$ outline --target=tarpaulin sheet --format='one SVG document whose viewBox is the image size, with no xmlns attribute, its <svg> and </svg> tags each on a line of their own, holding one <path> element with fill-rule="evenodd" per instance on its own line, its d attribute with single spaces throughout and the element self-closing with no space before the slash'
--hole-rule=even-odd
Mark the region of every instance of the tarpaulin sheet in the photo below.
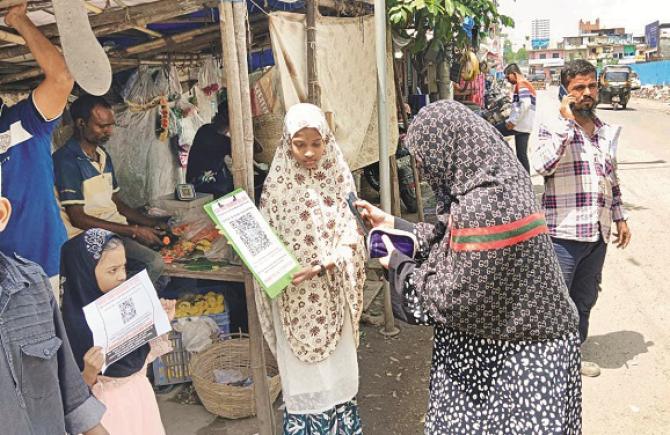
<svg viewBox="0 0 670 435">
<path fill-rule="evenodd" d="M 321 91 L 321 105 L 323 110 L 334 114 L 336 139 L 353 171 L 378 161 L 377 67 L 376 63 L 374 21 L 372 16 L 349 18 L 326 17 L 318 16 L 316 26 L 316 55 L 318 78 Z M 307 81 L 305 15 L 279 12 L 270 14 L 270 32 L 280 85 L 280 92 L 284 111 L 295 104 L 307 101 Z M 390 155 L 395 152 L 398 136 L 392 60 L 390 52 L 387 57 L 387 93 Z M 274 143 L 263 143 L 266 153 L 275 148 L 281 136 L 281 130 L 274 125 L 275 131 L 273 135 L 261 134 L 266 137 L 275 137 Z"/>
</svg>

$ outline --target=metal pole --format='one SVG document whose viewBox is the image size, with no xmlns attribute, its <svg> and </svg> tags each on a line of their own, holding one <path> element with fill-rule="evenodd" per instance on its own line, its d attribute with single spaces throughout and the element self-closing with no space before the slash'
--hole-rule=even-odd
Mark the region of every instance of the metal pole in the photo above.
<svg viewBox="0 0 670 435">
<path fill-rule="evenodd" d="M 374 0 L 375 22 L 376 52 L 378 95 L 378 122 L 379 146 L 380 192 L 382 209 L 387 213 L 391 212 L 390 170 L 389 153 L 389 125 L 387 93 L 387 41 L 386 8 L 385 0 Z M 392 310 L 390 287 L 386 281 L 384 295 L 385 317 L 385 325 L 381 333 L 388 336 L 398 335 L 399 330 L 395 325 Z"/>
</svg>

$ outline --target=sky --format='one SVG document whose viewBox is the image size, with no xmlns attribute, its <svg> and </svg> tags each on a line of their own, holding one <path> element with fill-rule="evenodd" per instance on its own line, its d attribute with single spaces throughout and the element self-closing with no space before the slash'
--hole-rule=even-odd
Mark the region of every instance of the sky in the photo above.
<svg viewBox="0 0 670 435">
<path fill-rule="evenodd" d="M 525 41 L 525 37 L 531 35 L 531 22 L 535 19 L 550 19 L 551 42 L 553 46 L 565 36 L 576 36 L 579 32 L 578 24 L 580 19 L 593 22 L 596 18 L 600 18 L 600 25 L 605 28 L 618 27 L 625 27 L 627 32 L 631 32 L 636 36 L 644 35 L 644 26 L 657 20 L 663 22 L 670 22 L 670 0 L 499 0 L 499 12 L 512 17 L 515 22 L 515 28 L 506 30 L 516 50 L 526 43 L 529 49 L 531 44 Z"/>
</svg>

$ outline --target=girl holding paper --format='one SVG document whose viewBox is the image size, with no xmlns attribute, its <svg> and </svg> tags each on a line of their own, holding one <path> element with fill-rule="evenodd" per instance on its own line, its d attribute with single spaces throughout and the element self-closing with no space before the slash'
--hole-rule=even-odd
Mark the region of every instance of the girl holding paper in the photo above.
<svg viewBox="0 0 670 435">
<path fill-rule="evenodd" d="M 63 319 L 76 361 L 82 371 L 82 375 L 94 394 L 108 408 L 101 421 L 111 435 L 165 435 L 154 393 L 145 373 L 147 364 L 171 349 L 164 335 L 132 352 L 108 367 L 104 376 L 100 374 L 104 359 L 101 347 L 93 347 L 93 338 L 83 312 L 84 307 L 126 281 L 126 258 L 123 243 L 116 234 L 100 229 L 90 229 L 65 243 L 62 249 L 61 276 L 63 294 Z M 170 320 L 174 317 L 174 301 L 161 300 Z"/>
<path fill-rule="evenodd" d="M 404 322 L 435 326 L 429 406 L 425 421 L 425 434 L 522 433 L 581 434 L 580 340 L 577 331 L 577 311 L 568 294 L 546 225 L 535 198 L 530 178 L 513 153 L 494 128 L 460 103 L 441 100 L 422 109 L 412 122 L 405 140 L 425 180 L 431 187 L 437 200 L 438 222 L 413 224 L 387 214 L 364 201 L 356 203 L 364 210 L 360 213 L 372 227 L 393 227 L 414 232 L 419 242 L 418 252 L 413 259 L 403 255 L 386 238 L 385 243 L 390 255 L 380 260 L 389 271 L 394 314 Z"/>
<path fill-rule="evenodd" d="M 277 358 L 285 400 L 284 433 L 295 434 L 361 434 L 362 430 L 355 398 L 358 392 L 357 348 L 363 300 L 365 254 L 361 236 L 346 201 L 347 195 L 356 189 L 349 169 L 321 110 L 311 104 L 297 104 L 286 113 L 283 139 L 277 150 L 261 197 L 260 208 L 262 214 L 303 267 L 283 293 L 272 300 L 257 286 L 256 297 L 261 325 L 268 345 Z"/>
</svg>

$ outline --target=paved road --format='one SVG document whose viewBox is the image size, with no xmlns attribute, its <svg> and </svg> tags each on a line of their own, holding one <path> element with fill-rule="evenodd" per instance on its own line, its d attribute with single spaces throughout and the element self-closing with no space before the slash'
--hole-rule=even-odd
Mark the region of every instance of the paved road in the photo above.
<svg viewBox="0 0 670 435">
<path fill-rule="evenodd" d="M 670 228 L 667 223 L 670 215 L 670 105 L 647 100 L 635 99 L 628 104 L 628 110 L 613 111 L 606 106 L 600 106 L 598 114 L 605 122 L 621 125 L 623 129 L 618 154 L 619 170 L 623 199 L 629 214 L 629 221 L 634 236 L 627 250 L 610 249 L 606 260 L 601 294 L 592 315 L 590 337 L 584 348 L 584 358 L 597 362 L 604 370 L 599 378 L 584 378 L 584 434 L 655 434 L 670 434 Z M 552 116 L 558 111 L 557 88 L 551 88 L 538 94 L 539 119 Z M 535 175 L 534 181 L 541 185 L 542 179 Z"/>
</svg>

